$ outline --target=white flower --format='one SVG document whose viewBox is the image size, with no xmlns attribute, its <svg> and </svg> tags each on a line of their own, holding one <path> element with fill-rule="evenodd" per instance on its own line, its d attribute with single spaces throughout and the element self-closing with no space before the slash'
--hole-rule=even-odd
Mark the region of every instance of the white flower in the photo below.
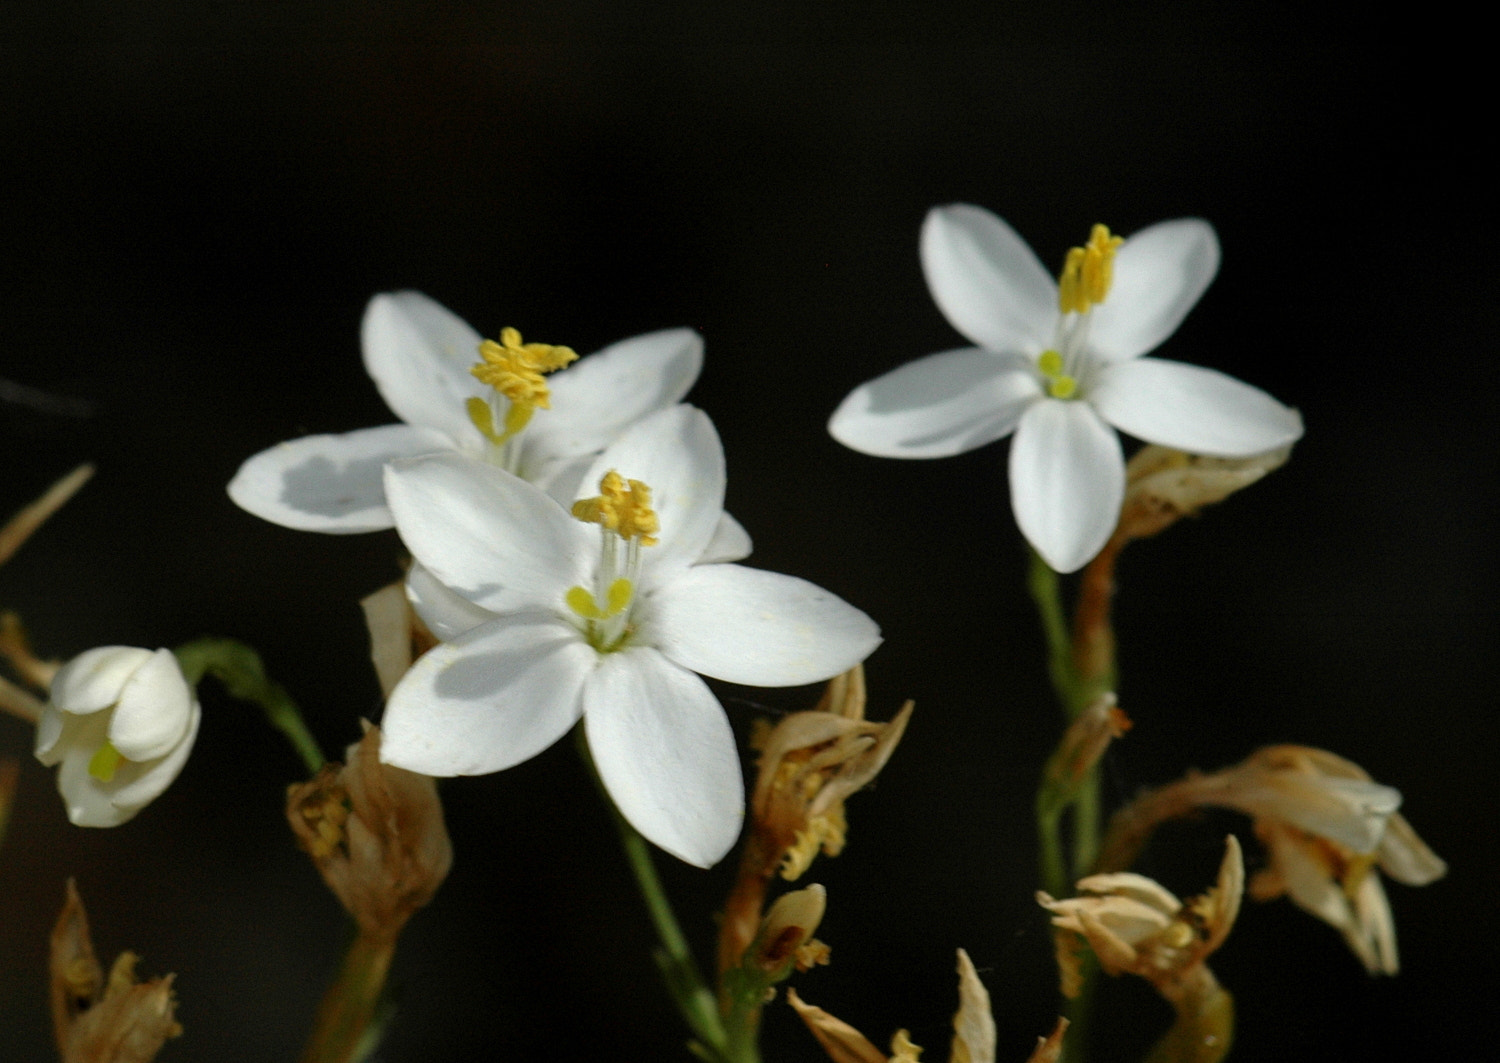
<svg viewBox="0 0 1500 1063">
<path fill-rule="evenodd" d="M 444 453 L 393 463 L 386 473 L 387 493 L 402 537 L 427 574 L 416 604 L 445 641 L 420 659 L 393 692 L 384 718 L 382 760 L 434 776 L 482 774 L 513 766 L 549 747 L 581 717 L 598 773 L 621 812 L 646 838 L 689 863 L 709 867 L 724 855 L 738 834 L 743 810 L 743 784 L 735 744 L 726 716 L 699 674 L 762 687 L 807 684 L 841 673 L 869 654 L 879 642 L 878 628 L 866 615 L 821 588 L 791 577 L 723 562 L 748 547 L 722 513 L 725 478 L 722 448 L 710 420 L 696 408 L 676 405 L 637 424 L 600 455 L 584 482 L 601 485 L 602 496 L 576 504 L 577 519 L 533 485 L 495 468 Z"/>
<path fill-rule="evenodd" d="M 88 650 L 60 668 L 51 686 L 51 697 L 38 722 L 35 755 L 45 766 L 60 765 L 57 782 L 71 822 L 78 826 L 105 827 L 123 824 L 165 790 L 181 771 L 196 737 L 202 710 L 171 651 L 109 645 Z"/>
<path fill-rule="evenodd" d="M 688 328 L 665 330 L 623 340 L 577 362 L 570 370 L 546 379 L 552 403 L 504 442 L 492 442 L 517 405 L 480 382 L 470 371 L 480 359 L 481 336 L 462 320 L 420 292 L 404 291 L 374 296 L 367 308 L 360 331 L 365 365 L 387 405 L 405 422 L 334 435 L 313 435 L 280 444 L 247 460 L 227 487 L 231 498 L 247 511 L 284 527 L 335 534 L 385 530 L 394 524 L 383 493 L 382 470 L 393 459 L 449 450 L 485 458 L 555 493 L 560 500 L 568 500 L 597 452 L 637 419 L 681 400 L 696 379 L 702 364 L 702 337 Z M 475 423 L 470 402 L 493 408 L 491 440 Z"/>
<path fill-rule="evenodd" d="M 1101 549 L 1117 523 L 1125 482 L 1124 456 L 1113 427 L 1149 442 L 1204 456 L 1240 457 L 1284 447 L 1302 435 L 1301 417 L 1263 392 L 1213 370 L 1141 356 L 1169 337 L 1212 280 L 1219 262 L 1219 247 L 1211 226 L 1196 218 L 1156 223 L 1122 242 L 1097 225 L 1088 247 L 1072 249 L 1060 288 L 1020 237 L 1005 222 L 982 208 L 960 204 L 931 210 L 922 229 L 921 257 L 929 288 L 951 325 L 978 346 L 928 355 L 864 384 L 848 396 L 830 420 L 830 433 L 850 448 L 885 457 L 932 458 L 967 452 L 1015 431 L 1009 463 L 1012 506 L 1022 532 L 1051 567 L 1064 573 L 1079 569 Z"/>
</svg>

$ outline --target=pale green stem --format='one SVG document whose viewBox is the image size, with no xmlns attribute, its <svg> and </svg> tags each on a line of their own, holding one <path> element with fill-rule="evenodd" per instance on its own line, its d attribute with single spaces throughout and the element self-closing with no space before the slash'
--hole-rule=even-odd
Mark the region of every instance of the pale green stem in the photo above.
<svg viewBox="0 0 1500 1063">
<path fill-rule="evenodd" d="M 307 768 L 310 775 L 317 773 L 326 761 L 322 752 L 306 725 L 297 706 L 282 686 L 269 678 L 257 652 L 247 645 L 232 639 L 205 637 L 180 646 L 174 651 L 188 683 L 195 686 L 206 675 L 214 675 L 232 696 L 262 707 L 271 726 L 283 733 Z"/>
<path fill-rule="evenodd" d="M 395 950 L 395 939 L 377 939 L 358 933 L 346 954 L 339 972 L 320 1005 L 315 1028 L 300 1058 L 300 1063 L 357 1063 L 369 1057 L 379 1041 L 379 1003 Z"/>
<path fill-rule="evenodd" d="M 1044 890 L 1058 898 L 1072 895 L 1074 881 L 1088 873 L 1098 847 L 1099 803 L 1097 768 L 1095 764 L 1069 795 L 1061 798 L 1049 785 L 1045 774 L 1039 787 L 1036 806 L 1040 870 Z M 1066 722 L 1074 721 L 1097 693 L 1078 671 L 1069 625 L 1063 609 L 1058 574 L 1033 549 L 1027 584 L 1035 603 L 1047 645 L 1049 674 Z M 1064 1058 L 1070 1063 L 1080 1063 L 1084 1059 L 1094 974 L 1093 965 L 1086 965 L 1081 993 L 1066 1008 L 1072 1025 L 1064 1045 Z M 1063 816 L 1071 808 L 1072 862 L 1065 860 L 1061 828 Z"/>
<path fill-rule="evenodd" d="M 727 1037 L 713 995 L 708 989 L 654 867 L 649 844 L 618 810 L 599 777 L 581 726 L 576 729 L 578 748 L 616 825 L 626 856 L 660 943 L 653 955 L 680 1015 L 699 1041 L 690 1047 L 700 1058 L 728 1063 L 752 1063 L 756 1055 L 728 1055 Z"/>
</svg>

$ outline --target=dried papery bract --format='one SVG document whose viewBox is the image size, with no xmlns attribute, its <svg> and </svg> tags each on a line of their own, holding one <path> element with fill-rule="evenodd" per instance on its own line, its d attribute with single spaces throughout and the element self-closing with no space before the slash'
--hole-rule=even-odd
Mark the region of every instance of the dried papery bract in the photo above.
<svg viewBox="0 0 1500 1063">
<path fill-rule="evenodd" d="M 788 1000 L 834 1063 L 917 1063 L 922 1049 L 911 1041 L 906 1030 L 898 1030 L 892 1039 L 889 1058 L 856 1029 L 821 1008 L 806 1004 L 793 990 L 788 992 Z M 953 1019 L 954 1033 L 948 1063 L 996 1063 L 996 1031 L 989 996 L 965 950 L 958 949 L 958 965 L 960 1006 Z M 1062 1049 L 1062 1039 L 1069 1022 L 1061 1017 L 1051 1035 L 1041 1039 L 1027 1063 L 1056 1063 Z"/>
<path fill-rule="evenodd" d="M 408 599 L 404 580 L 398 580 L 363 598 L 360 602 L 370 637 L 370 653 L 383 696 L 388 697 L 415 659 L 438 642 L 414 611 Z"/>
<path fill-rule="evenodd" d="M 54 1034 L 63 1063 L 150 1063 L 167 1040 L 183 1033 L 176 1020 L 173 975 L 138 983 L 133 972 L 138 958 L 128 951 L 119 955 L 106 979 L 94 953 L 86 913 L 74 883 L 68 881 L 66 901 L 52 934 L 49 963 Z"/>
<path fill-rule="evenodd" d="M 802 875 L 820 850 L 831 857 L 841 851 L 845 841 L 844 800 L 874 780 L 900 741 L 914 706 L 909 701 L 891 722 L 879 723 L 864 720 L 866 693 L 862 664 L 831 680 L 815 709 L 788 715 L 758 741 L 760 754 L 757 780 L 750 804 L 750 825 L 735 886 L 726 904 L 721 930 L 719 958 L 721 971 L 734 966 L 756 933 L 769 881 L 779 872 L 790 881 Z"/>
<path fill-rule="evenodd" d="M 365 737 L 348 748 L 346 765 L 329 764 L 310 781 L 288 787 L 287 817 L 302 847 L 309 853 L 326 883 L 357 922 L 361 934 L 377 940 L 394 940 L 411 915 L 430 900 L 446 876 L 452 861 L 452 849 L 433 779 L 379 762 L 380 729 L 365 723 Z"/>
<path fill-rule="evenodd" d="M 1194 516 L 1207 506 L 1219 503 L 1283 465 L 1290 457 L 1291 447 L 1284 447 L 1266 453 L 1237 458 L 1210 457 L 1190 454 L 1151 443 L 1138 451 L 1127 464 L 1127 485 L 1116 536 L 1129 539 L 1153 536 L 1183 517 Z"/>
<path fill-rule="evenodd" d="M 1393 920 L 1377 868 L 1406 885 L 1427 885 L 1446 873 L 1446 864 L 1427 847 L 1398 812 L 1402 799 L 1398 790 L 1375 783 L 1360 766 L 1327 751 L 1295 745 L 1266 747 L 1236 766 L 1207 775 L 1195 774 L 1137 798 L 1112 820 L 1103 860 L 1110 866 L 1125 866 L 1159 824 L 1205 806 L 1229 807 L 1253 817 L 1255 833 L 1266 847 L 1271 863 L 1252 877 L 1248 891 L 1255 900 L 1268 900 L 1285 895 L 1302 908 L 1336 928 L 1371 974 L 1396 974 L 1399 967 Z"/>
<path fill-rule="evenodd" d="M 960 948 L 957 953 L 958 965 L 960 1006 L 953 1020 L 954 1034 L 948 1063 L 994 1063 L 996 1048 L 996 1029 L 991 1008 L 990 997 L 965 950 Z"/>
<path fill-rule="evenodd" d="M 1244 870 L 1240 846 L 1230 834 L 1215 886 L 1184 902 L 1150 878 L 1127 872 L 1094 875 L 1078 881 L 1079 897 L 1059 900 L 1040 892 L 1037 901 L 1052 914 L 1052 925 L 1060 931 L 1058 956 L 1065 992 L 1079 984 L 1077 951 L 1064 945 L 1071 934 L 1091 948 L 1107 975 L 1133 974 L 1148 980 L 1177 1011 L 1177 1021 L 1153 1052 L 1152 1060 L 1190 1060 L 1199 1063 L 1220 1059 L 1228 1050 L 1233 1028 L 1233 1003 L 1204 962 L 1225 940 L 1238 914 L 1244 887 Z"/>
<path fill-rule="evenodd" d="M 1107 692 L 1097 697 L 1072 721 L 1044 769 L 1041 811 L 1046 812 L 1060 808 L 1075 797 L 1111 743 L 1123 737 L 1133 726 L 1132 722 L 1118 706 L 1115 693 Z"/>
</svg>

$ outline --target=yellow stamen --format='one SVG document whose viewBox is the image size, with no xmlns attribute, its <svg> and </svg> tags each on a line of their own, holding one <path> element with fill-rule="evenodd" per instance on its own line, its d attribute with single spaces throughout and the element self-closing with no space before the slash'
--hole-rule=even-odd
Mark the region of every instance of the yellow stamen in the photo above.
<svg viewBox="0 0 1500 1063">
<path fill-rule="evenodd" d="M 124 759 L 122 754 L 106 739 L 91 758 L 88 765 L 88 771 L 90 775 L 102 782 L 108 783 L 112 780 L 120 763 Z"/>
<path fill-rule="evenodd" d="M 535 408 L 550 408 L 550 392 L 542 375 L 563 368 L 579 356 L 569 347 L 537 343 L 523 344 L 520 333 L 512 327 L 502 331 L 500 343 L 487 339 L 480 344 L 479 353 L 483 360 L 471 367 L 471 374 L 484 383 L 496 389 L 518 407 Z"/>
<path fill-rule="evenodd" d="M 1107 227 L 1097 223 L 1093 228 L 1088 243 L 1083 247 L 1074 247 L 1068 252 L 1059 281 L 1059 306 L 1062 313 L 1085 313 L 1093 306 L 1104 302 L 1112 284 L 1114 255 L 1125 239 L 1111 235 Z"/>
<path fill-rule="evenodd" d="M 655 545 L 658 541 L 655 535 L 659 530 L 659 520 L 650 506 L 650 487 L 638 480 L 625 480 L 613 469 L 600 480 L 600 496 L 575 502 L 572 509 L 573 516 L 581 521 L 597 523 L 627 540 L 638 539 L 641 546 Z"/>
</svg>

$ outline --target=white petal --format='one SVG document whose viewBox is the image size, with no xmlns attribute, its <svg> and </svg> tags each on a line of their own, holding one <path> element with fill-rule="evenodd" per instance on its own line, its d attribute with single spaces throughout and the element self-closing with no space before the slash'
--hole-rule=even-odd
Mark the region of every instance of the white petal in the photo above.
<svg viewBox="0 0 1500 1063">
<path fill-rule="evenodd" d="M 646 569 L 691 565 L 701 557 L 716 531 L 723 508 L 725 473 L 723 450 L 716 432 L 707 415 L 695 407 L 680 404 L 640 420 L 617 439 L 597 458 L 579 489 L 582 497 L 596 496 L 601 478 L 612 469 L 627 479 L 640 480 L 650 487 L 652 505 L 660 521 L 659 544 L 643 550 L 642 559 Z"/>
<path fill-rule="evenodd" d="M 34 755 L 43 765 L 50 766 L 54 765 L 62 758 L 62 751 L 57 747 L 70 716 L 49 703 L 45 705 L 38 720 L 34 746 Z"/>
<path fill-rule="evenodd" d="M 748 533 L 738 521 L 725 511 L 721 516 L 712 538 L 701 557 L 696 561 L 698 565 L 738 561 L 750 555 L 752 551 L 752 542 Z"/>
<path fill-rule="evenodd" d="M 108 707 L 117 701 L 125 684 L 138 668 L 151 658 L 153 651 L 138 647 L 106 646 L 88 650 L 66 663 L 54 677 L 50 691 L 50 702 L 61 710 L 76 714 L 92 713 Z"/>
<path fill-rule="evenodd" d="M 108 732 L 111 743 L 128 760 L 140 762 L 150 761 L 163 756 L 178 744 L 187 729 L 194 699 L 175 656 L 169 650 L 160 649 L 150 656 L 132 675 L 123 688 L 109 724 Z"/>
<path fill-rule="evenodd" d="M 227 488 L 232 501 L 249 512 L 282 527 L 339 534 L 367 532 L 393 527 L 393 519 L 386 505 L 382 476 L 385 464 L 394 459 L 453 449 L 453 442 L 440 432 L 401 424 L 365 429 L 343 434 L 309 436 L 285 442 L 253 456 L 242 465 Z"/>
<path fill-rule="evenodd" d="M 870 654 L 880 642 L 879 628 L 867 615 L 826 590 L 796 577 L 728 564 L 698 566 L 677 575 L 642 604 L 641 635 L 674 662 L 699 673 L 732 682 L 761 686 L 791 686 L 820 681 L 847 670 Z"/>
<path fill-rule="evenodd" d="M 1142 440 L 1205 456 L 1242 457 L 1277 449 L 1300 439 L 1303 429 L 1300 414 L 1261 390 L 1213 370 L 1177 362 L 1148 358 L 1112 364 L 1102 368 L 1089 391 L 1088 400 L 1110 424 Z"/>
<path fill-rule="evenodd" d="M 141 764 L 121 762 L 112 781 L 104 787 L 111 803 L 129 818 L 163 792 L 180 773 L 193 747 L 201 720 L 201 707 L 195 699 L 191 704 L 186 727 L 179 741 L 163 757 Z"/>
<path fill-rule="evenodd" d="M 88 770 L 91 759 L 105 738 L 102 720 L 91 719 L 77 722 L 68 728 L 61 747 L 62 757 L 57 776 L 57 786 L 71 823 L 82 827 L 112 827 L 127 821 L 134 812 L 116 808 L 99 782 Z M 126 765 L 122 763 L 116 772 L 124 770 Z"/>
<path fill-rule="evenodd" d="M 725 855 L 739 834 L 743 817 L 743 780 L 734 738 L 722 708 L 700 678 L 670 662 L 650 647 L 636 647 L 605 655 L 584 688 L 584 720 L 590 751 L 601 779 L 620 812 L 647 839 L 678 858 L 700 867 L 711 867 Z"/>
<path fill-rule="evenodd" d="M 478 434 L 467 417 L 466 398 L 484 393 L 484 387 L 468 372 L 479 360 L 480 335 L 460 318 L 420 292 L 403 291 L 376 295 L 368 305 L 360 328 L 365 366 L 388 406 L 406 423 L 438 430 L 459 441 Z"/>
<path fill-rule="evenodd" d="M 692 329 L 681 328 L 660 331 L 624 340 L 582 359 L 547 379 L 552 393 L 551 410 L 537 410 L 522 440 L 527 464 L 535 456 L 551 460 L 593 454 L 614 440 L 621 432 L 642 417 L 681 401 L 698 377 L 703 361 L 703 340 Z"/>
<path fill-rule="evenodd" d="M 444 585 L 476 604 L 499 613 L 528 605 L 557 607 L 570 587 L 584 581 L 590 567 L 589 547 L 593 544 L 597 561 L 597 539 L 542 491 L 509 473 L 454 452 L 393 463 L 386 472 L 386 492 L 402 538 L 415 557 Z"/>
<path fill-rule="evenodd" d="M 973 347 L 930 355 L 908 363 L 856 388 L 840 405 L 829 421 L 829 433 L 843 444 L 860 452 L 883 457 L 914 458 L 946 457 L 973 450 L 1011 432 L 1027 406 L 1042 393 L 1034 374 L 1020 356 L 1000 355 Z"/>
<path fill-rule="evenodd" d="M 383 733 L 380 755 L 383 762 L 431 776 L 477 775 L 502 770 L 531 758 L 562 737 L 578 718 L 584 681 L 599 657 L 570 625 L 555 616 L 536 611 L 497 618 L 429 651 L 413 665 L 391 694 L 381 726 Z"/>
<path fill-rule="evenodd" d="M 1220 261 L 1219 243 L 1211 226 L 1201 219 L 1189 218 L 1160 222 L 1127 238 L 1115 256 L 1113 282 L 1105 302 L 1093 311 L 1090 346 L 1105 360 L 1129 359 L 1153 349 L 1173 333 L 1213 280 Z"/>
<path fill-rule="evenodd" d="M 1407 885 L 1418 886 L 1429 884 L 1447 873 L 1447 865 L 1422 840 L 1402 815 L 1396 814 L 1391 817 L 1378 850 L 1381 869 L 1394 879 Z"/>
<path fill-rule="evenodd" d="M 985 209 L 963 203 L 930 210 L 923 226 L 920 245 L 922 265 L 932 297 L 954 328 L 974 343 L 995 352 L 1011 351 L 1034 355 L 1048 345 L 1059 314 L 1057 285 L 1024 240 L 1004 221 Z"/>
<path fill-rule="evenodd" d="M 495 613 L 476 605 L 447 588 L 418 562 L 413 562 L 404 583 L 407 600 L 430 632 L 441 641 L 449 641 L 495 617 Z"/>
<path fill-rule="evenodd" d="M 1108 540 L 1117 523 L 1124 490 L 1125 468 L 1118 437 L 1084 401 L 1045 400 L 1037 402 L 1024 413 L 1011 446 L 1009 467 L 1012 507 L 1022 533 L 1054 571 L 1065 573 L 1077 570 L 1094 557 Z"/>
</svg>

